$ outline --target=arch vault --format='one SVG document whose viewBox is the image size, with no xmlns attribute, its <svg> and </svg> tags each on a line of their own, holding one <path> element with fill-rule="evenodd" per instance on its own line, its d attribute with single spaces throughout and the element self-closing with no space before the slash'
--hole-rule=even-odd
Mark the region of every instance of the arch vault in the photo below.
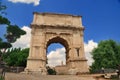
<svg viewBox="0 0 120 80">
<path fill-rule="evenodd" d="M 46 13 L 36 13 L 35 11 L 33 21 L 31 25 L 32 30 L 31 33 L 31 44 L 30 49 L 29 56 L 27 60 L 27 65 L 25 71 L 29 71 L 33 73 L 47 74 L 46 67 L 47 56 L 46 51 L 47 47 L 52 43 L 58 43 L 58 42 L 64 45 L 66 49 L 66 69 L 67 74 L 72 74 L 74 72 L 75 75 L 78 72 L 82 73 L 87 72 L 88 72 L 87 61 L 85 57 L 84 50 L 83 34 L 84 28 L 82 25 L 82 20 L 81 22 L 82 17 L 81 16 L 77 16 L 64 14 Z"/>
</svg>

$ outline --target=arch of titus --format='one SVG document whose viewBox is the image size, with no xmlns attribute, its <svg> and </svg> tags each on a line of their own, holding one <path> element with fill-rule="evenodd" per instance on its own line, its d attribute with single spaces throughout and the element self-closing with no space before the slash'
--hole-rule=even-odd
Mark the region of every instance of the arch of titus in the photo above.
<svg viewBox="0 0 120 80">
<path fill-rule="evenodd" d="M 36 13 L 35 11 L 33 21 L 31 25 L 32 30 L 31 33 L 31 43 L 29 56 L 27 60 L 27 65 L 25 71 L 28 71 L 34 73 L 47 74 L 46 66 L 47 58 L 47 47 L 52 43 L 58 43 L 63 44 L 66 50 L 66 64 L 65 69 L 67 72 L 67 74 L 73 74 L 74 71 L 74 74 L 78 72 L 81 73 L 89 72 L 88 71 L 87 60 L 86 60 L 84 52 L 84 47 L 83 34 L 84 28 L 82 25 L 82 17 L 80 16 L 70 15 L 64 14 L 46 13 Z"/>
</svg>

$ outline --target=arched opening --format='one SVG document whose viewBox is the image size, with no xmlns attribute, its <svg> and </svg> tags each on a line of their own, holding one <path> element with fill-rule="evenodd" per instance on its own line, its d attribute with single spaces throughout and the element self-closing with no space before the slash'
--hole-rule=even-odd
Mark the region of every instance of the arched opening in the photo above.
<svg viewBox="0 0 120 80">
<path fill-rule="evenodd" d="M 65 52 L 66 52 L 65 48 L 62 44 L 58 43 L 52 43 L 48 46 L 47 51 L 47 66 L 52 66 L 65 65 L 66 63 L 66 56 Z"/>
<path fill-rule="evenodd" d="M 47 43 L 47 51 L 46 49 L 47 57 L 47 66 L 53 66 L 54 67 L 60 65 L 66 65 L 67 58 L 68 54 L 68 48 L 69 50 L 67 41 L 62 38 L 58 37 L 57 37 L 50 39 Z"/>
</svg>

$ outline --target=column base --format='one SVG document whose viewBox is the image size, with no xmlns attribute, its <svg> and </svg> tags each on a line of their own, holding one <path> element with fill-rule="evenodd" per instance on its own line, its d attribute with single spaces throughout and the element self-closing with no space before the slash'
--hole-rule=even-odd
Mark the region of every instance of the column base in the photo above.
<svg viewBox="0 0 120 80">
<path fill-rule="evenodd" d="M 46 64 L 46 60 L 40 59 L 28 58 L 27 62 L 27 66 L 24 71 L 26 72 L 24 73 L 31 74 L 36 74 L 47 75 L 47 70 L 45 64 Z"/>
<path fill-rule="evenodd" d="M 42 75 L 47 75 L 47 70 L 42 68 L 36 69 L 37 70 L 33 69 L 35 70 L 29 69 L 26 68 L 24 71 L 24 73 L 29 74 Z"/>
<path fill-rule="evenodd" d="M 83 73 L 89 73 L 89 71 L 87 63 L 87 59 L 83 58 L 75 58 L 77 59 L 72 59 L 70 60 L 69 58 L 68 64 L 67 64 L 69 68 L 68 73 L 68 74 L 72 74 Z"/>
</svg>

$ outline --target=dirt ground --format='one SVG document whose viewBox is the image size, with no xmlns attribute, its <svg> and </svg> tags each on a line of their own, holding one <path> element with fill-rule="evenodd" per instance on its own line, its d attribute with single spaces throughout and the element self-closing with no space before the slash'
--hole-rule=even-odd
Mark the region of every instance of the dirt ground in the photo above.
<svg viewBox="0 0 120 80">
<path fill-rule="evenodd" d="M 101 74 L 97 75 L 99 74 L 93 75 L 43 75 L 45 76 L 39 75 L 26 74 L 18 73 L 6 73 L 5 76 L 5 80 L 107 80 L 102 78 L 99 77 L 100 75 Z M 106 79 L 108 80 L 110 79 Z"/>
</svg>

